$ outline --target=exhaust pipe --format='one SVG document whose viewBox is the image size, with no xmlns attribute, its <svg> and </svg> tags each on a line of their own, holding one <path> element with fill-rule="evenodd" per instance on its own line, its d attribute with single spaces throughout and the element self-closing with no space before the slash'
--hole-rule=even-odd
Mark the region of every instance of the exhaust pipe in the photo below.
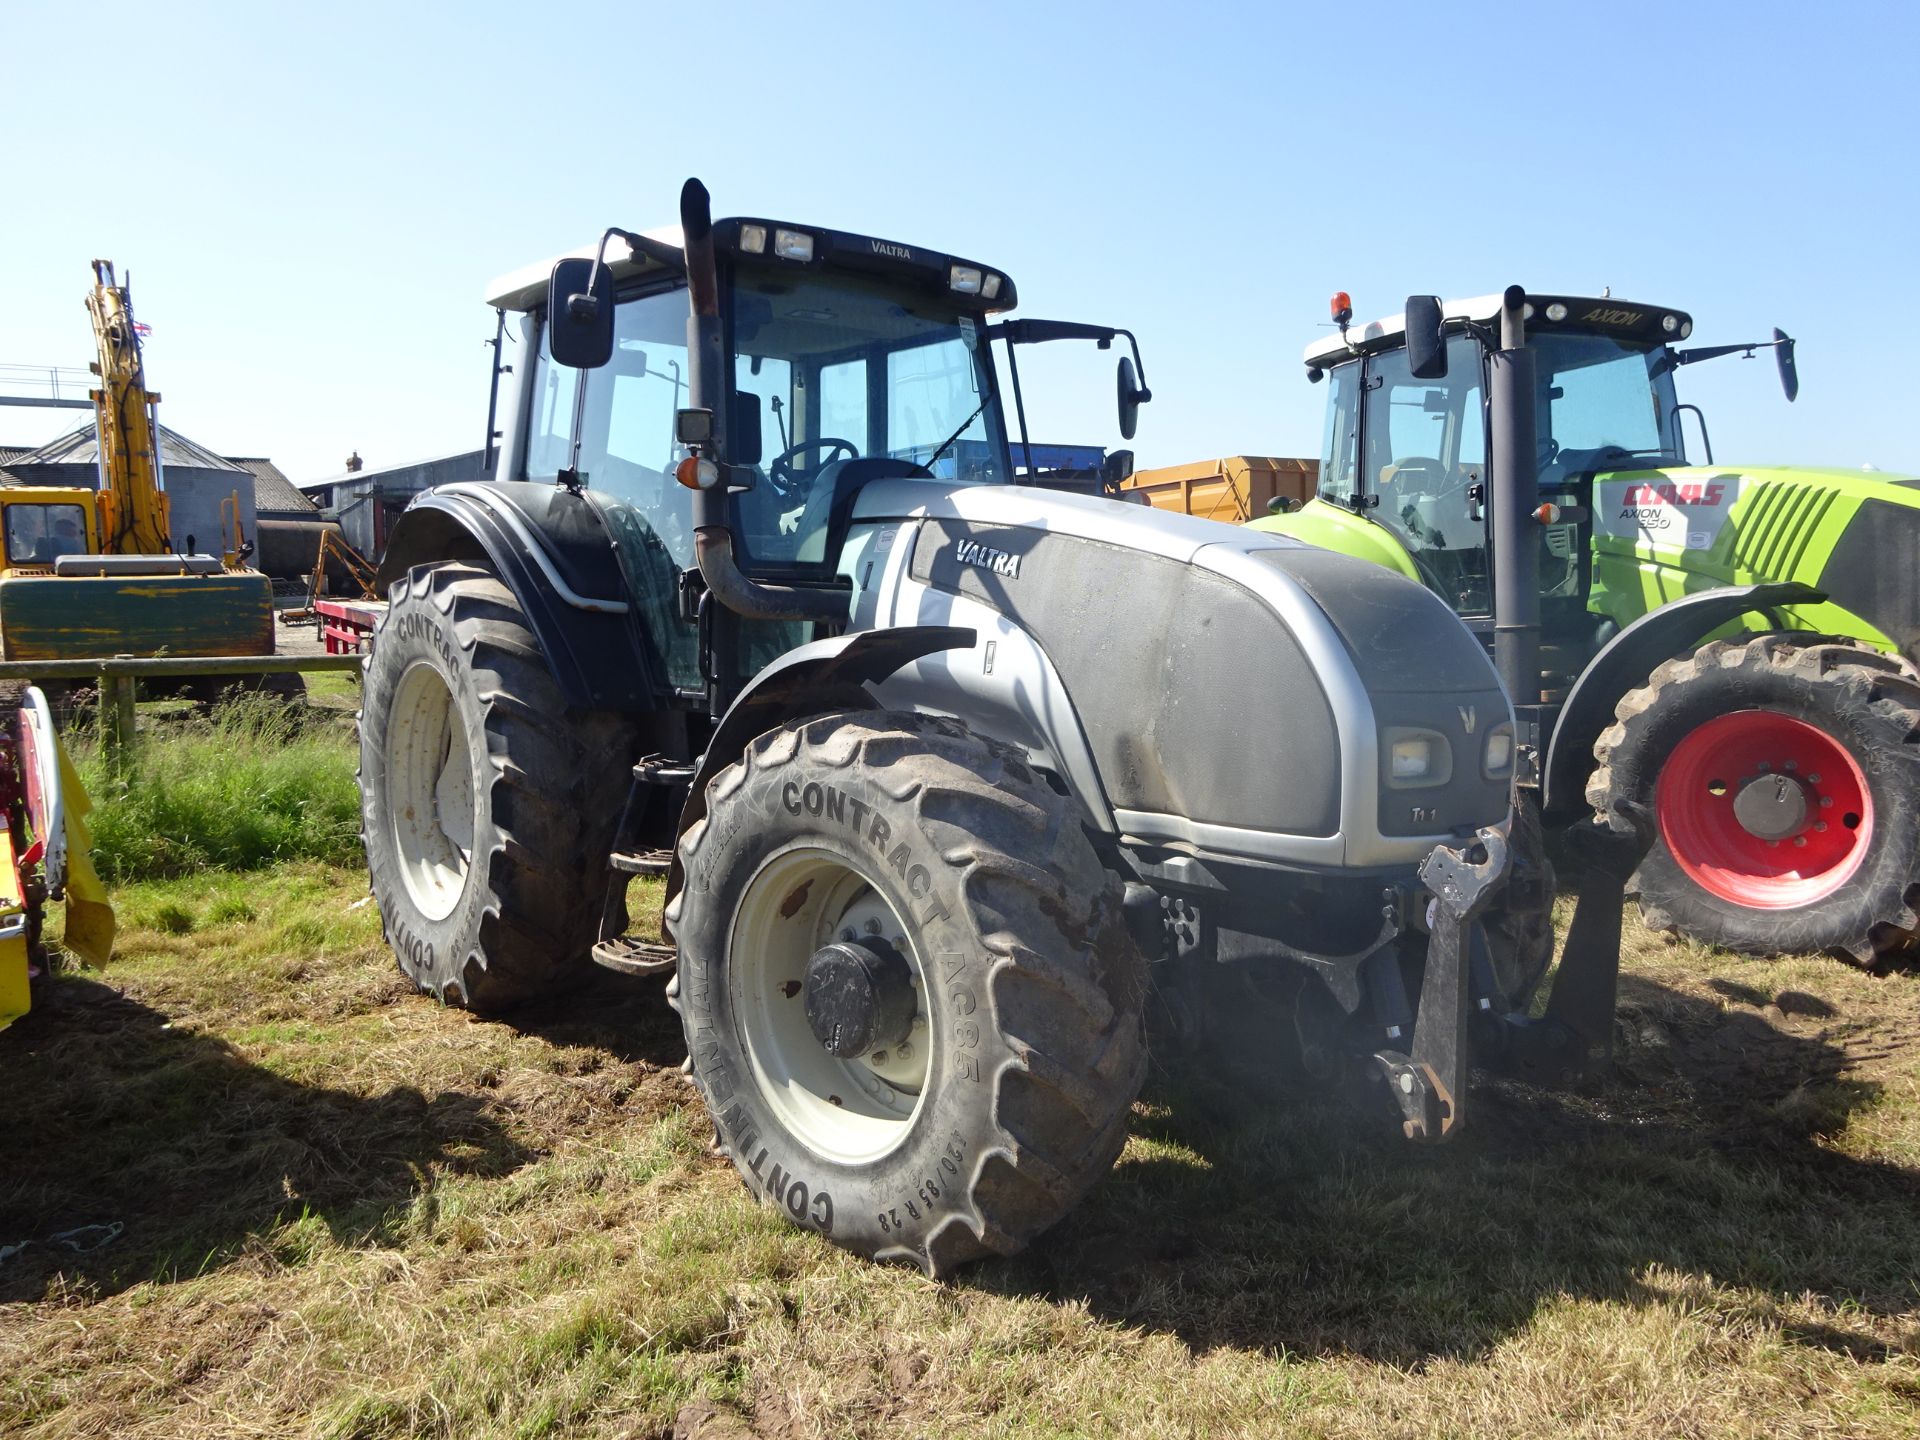
<svg viewBox="0 0 1920 1440">
<path fill-rule="evenodd" d="M 1517 738 L 1524 750 L 1538 755 L 1539 739 L 1541 601 L 1538 586 L 1539 506 L 1535 357 L 1525 344 L 1523 288 L 1512 285 L 1504 292 L 1499 349 L 1491 356 L 1489 394 L 1491 414 L 1492 536 L 1494 567 L 1494 666 L 1514 705 L 1521 733 Z"/>
<path fill-rule="evenodd" d="M 722 479 L 710 488 L 693 492 L 692 505 L 696 559 L 710 594 L 729 609 L 751 619 L 844 622 L 848 616 L 847 598 L 838 592 L 759 582 L 744 575 L 734 557 L 734 538 L 730 529 L 725 478 L 729 464 L 731 387 L 725 369 L 722 321 L 708 191 L 697 178 L 689 178 L 683 187 L 680 206 L 691 313 L 688 320 L 689 401 L 692 408 L 710 410 L 715 418 L 714 442 Z"/>
</svg>

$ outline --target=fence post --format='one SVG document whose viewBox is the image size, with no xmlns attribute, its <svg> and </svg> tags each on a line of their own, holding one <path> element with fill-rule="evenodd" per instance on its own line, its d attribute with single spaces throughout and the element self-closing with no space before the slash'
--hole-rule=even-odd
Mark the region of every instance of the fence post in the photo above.
<svg viewBox="0 0 1920 1440">
<path fill-rule="evenodd" d="M 136 705 L 137 679 L 130 675 L 119 675 L 103 669 L 100 688 L 101 726 L 104 756 L 109 774 L 122 779 L 130 768 L 136 733 Z M 132 657 L 116 656 L 119 660 Z"/>
</svg>

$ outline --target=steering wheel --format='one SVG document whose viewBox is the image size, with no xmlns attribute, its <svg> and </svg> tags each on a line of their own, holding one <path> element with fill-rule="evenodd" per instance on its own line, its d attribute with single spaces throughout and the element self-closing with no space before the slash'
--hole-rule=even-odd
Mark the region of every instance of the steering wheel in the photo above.
<svg viewBox="0 0 1920 1440">
<path fill-rule="evenodd" d="M 854 443 L 843 438 L 822 437 L 791 444 L 770 462 L 768 472 L 769 485 L 784 500 L 798 499 L 801 486 L 794 465 L 795 458 L 810 451 L 827 451 L 808 471 L 815 473 L 837 460 L 857 458 L 860 452 Z"/>
<path fill-rule="evenodd" d="M 1552 465 L 1561 453 L 1562 447 L 1553 437 L 1539 437 L 1536 458 L 1536 470 L 1543 470 Z"/>
</svg>

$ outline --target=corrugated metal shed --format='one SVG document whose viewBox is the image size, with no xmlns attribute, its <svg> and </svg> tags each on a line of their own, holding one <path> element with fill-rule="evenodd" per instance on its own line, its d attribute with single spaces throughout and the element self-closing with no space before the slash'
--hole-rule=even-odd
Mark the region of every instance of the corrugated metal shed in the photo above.
<svg viewBox="0 0 1920 1440">
<path fill-rule="evenodd" d="M 98 443 L 95 425 L 90 422 L 28 454 L 17 458 L 9 468 L 17 473 L 24 468 L 39 465 L 96 464 Z M 160 429 L 162 466 L 167 469 L 182 468 L 212 471 L 244 472 L 244 468 L 162 425 Z"/>
<path fill-rule="evenodd" d="M 249 471 L 255 478 L 255 500 L 257 513 L 263 517 L 309 517 L 318 514 L 318 507 L 269 459 L 262 457 L 226 457 L 233 463 Z"/>
</svg>

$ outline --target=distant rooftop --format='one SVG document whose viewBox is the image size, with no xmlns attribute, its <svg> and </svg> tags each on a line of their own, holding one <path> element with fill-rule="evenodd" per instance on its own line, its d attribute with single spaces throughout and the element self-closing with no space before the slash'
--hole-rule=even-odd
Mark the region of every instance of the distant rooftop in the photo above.
<svg viewBox="0 0 1920 1440">
<path fill-rule="evenodd" d="M 223 457 L 175 431 L 161 425 L 161 459 L 163 467 L 234 472 L 252 477 L 256 511 L 315 513 L 317 507 L 266 457 Z M 0 485 L 43 483 L 27 467 L 63 464 L 94 465 L 97 460 L 97 434 L 90 423 L 39 447 L 0 446 Z"/>
</svg>

